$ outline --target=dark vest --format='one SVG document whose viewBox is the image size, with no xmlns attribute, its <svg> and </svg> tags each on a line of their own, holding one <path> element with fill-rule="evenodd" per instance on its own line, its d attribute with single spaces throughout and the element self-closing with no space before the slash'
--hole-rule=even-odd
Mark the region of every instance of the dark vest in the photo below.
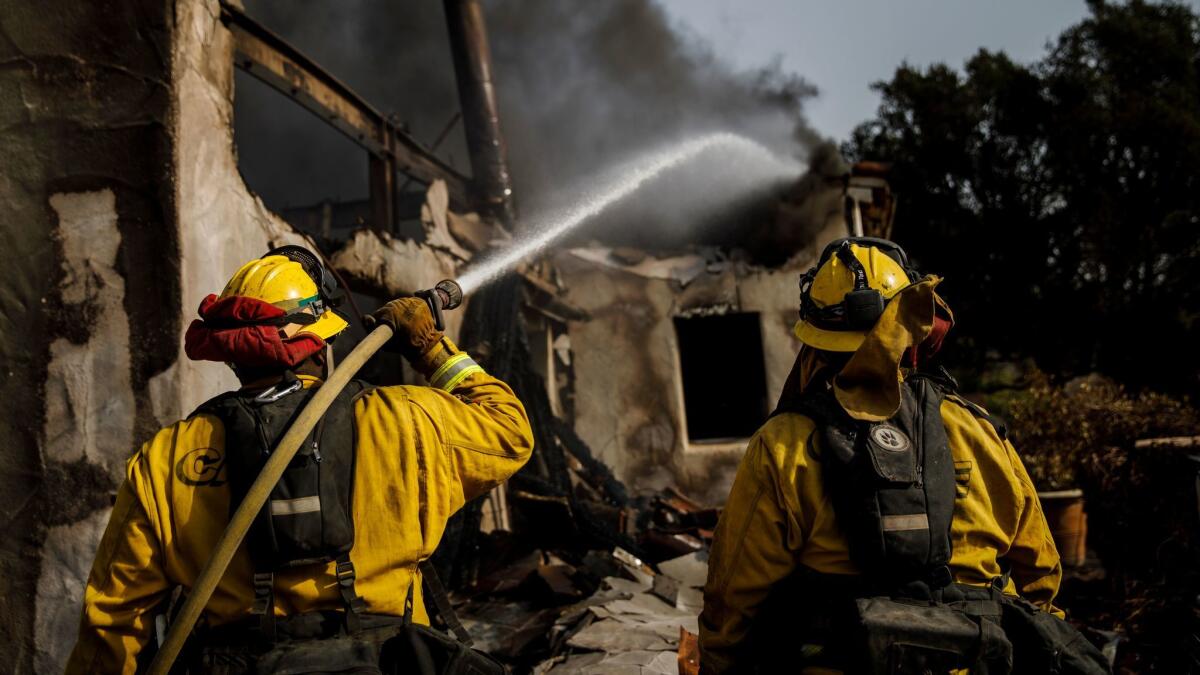
<svg viewBox="0 0 1200 675">
<path fill-rule="evenodd" d="M 356 380 L 340 392 L 280 478 L 247 535 L 247 546 L 253 563 L 255 599 L 252 609 L 258 620 L 249 625 L 238 623 L 203 632 L 196 641 L 189 658 L 194 672 L 240 675 L 265 672 L 318 673 L 410 672 L 433 675 L 501 675 L 505 668 L 487 655 L 470 648 L 471 639 L 455 615 L 446 592 L 428 560 L 418 563 L 431 616 L 439 619 L 454 636 L 413 623 L 414 586 L 408 587 L 404 617 L 369 615 L 354 588 L 355 570 L 349 555 L 354 543 L 353 492 L 357 440 L 353 408 L 355 399 L 371 387 Z M 317 389 L 307 389 L 289 372 L 281 383 L 260 393 L 232 392 L 210 400 L 196 411 L 219 417 L 225 429 L 226 472 L 231 490 L 231 514 L 242 501 L 272 451 Z M 329 561 L 336 561 L 337 580 L 345 607 L 343 612 L 311 612 L 275 620 L 273 609 L 273 574 L 280 569 L 311 566 L 319 573 Z"/>
<path fill-rule="evenodd" d="M 353 492 L 356 451 L 356 429 L 353 412 L 354 399 L 369 387 L 355 380 L 342 391 L 306 439 L 280 479 L 248 532 L 246 544 L 254 567 L 255 600 L 252 612 L 261 618 L 263 631 L 273 633 L 273 584 L 275 571 L 287 568 L 324 565 L 335 560 L 339 587 L 345 604 L 348 627 L 353 628 L 364 604 L 354 591 L 355 569 L 348 555 L 354 543 Z M 231 515 L 241 503 L 277 444 L 315 392 L 317 387 L 305 389 L 290 371 L 282 382 L 261 392 L 230 392 L 202 404 L 196 412 L 214 415 L 221 421 L 225 432 L 225 465 L 231 493 Z"/>
<path fill-rule="evenodd" d="M 850 556 L 876 587 L 891 589 L 911 582 L 925 582 L 938 588 L 950 582 L 948 566 L 951 555 L 950 528 L 954 510 L 956 487 L 953 462 L 940 411 L 945 392 L 929 378 L 911 376 L 901 388 L 901 405 L 894 417 L 882 422 L 866 422 L 852 419 L 837 402 L 831 389 L 819 389 L 799 398 L 796 411 L 816 421 L 815 439 L 821 462 L 821 470 L 833 502 L 835 514 L 847 538 Z"/>
<path fill-rule="evenodd" d="M 821 574 L 805 567 L 776 587 L 755 622 L 747 648 L 748 672 L 774 672 L 802 664 L 821 665 L 853 673 L 946 672 L 957 667 L 992 675 L 1014 672 L 1108 673 L 1099 652 L 1069 625 L 1019 599 L 1002 595 L 1007 578 L 996 579 L 989 589 L 953 583 L 949 565 L 952 554 L 950 530 L 955 508 L 956 487 L 953 461 L 941 413 L 942 402 L 957 391 L 954 380 L 941 370 L 910 375 L 902 385 L 900 409 L 887 421 L 867 422 L 853 419 L 838 405 L 831 387 L 813 387 L 799 396 L 785 399 L 773 414 L 796 412 L 811 418 L 817 426 L 807 445 L 817 459 L 852 560 L 864 573 L 859 576 Z M 955 395 L 954 401 L 993 425 L 1003 439 L 1007 429 L 979 407 Z"/>
</svg>

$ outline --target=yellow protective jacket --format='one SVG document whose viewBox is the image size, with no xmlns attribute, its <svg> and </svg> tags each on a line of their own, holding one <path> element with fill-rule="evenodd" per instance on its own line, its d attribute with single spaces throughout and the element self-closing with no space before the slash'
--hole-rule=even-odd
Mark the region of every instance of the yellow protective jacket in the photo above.
<svg viewBox="0 0 1200 675">
<path fill-rule="evenodd" d="M 846 539 L 835 520 L 830 494 L 826 491 L 819 463 L 809 448 L 816 426 L 810 418 L 796 413 L 782 413 L 770 419 L 750 441 L 715 533 L 700 625 L 701 662 L 704 673 L 727 673 L 738 664 L 739 648 L 773 587 L 803 566 L 827 574 L 858 574 L 849 556 Z M 1052 605 L 1061 579 L 1060 561 L 1029 476 L 1010 443 L 1000 438 L 990 423 L 974 415 L 961 399 L 951 394 L 940 407 L 954 462 L 958 491 L 951 531 L 953 549 L 950 567 L 956 583 L 984 586 L 1003 573 L 997 559 L 1003 559 L 1012 570 L 1008 590 L 1062 616 Z"/>
<path fill-rule="evenodd" d="M 350 555 L 357 572 L 356 590 L 366 602 L 366 612 L 401 616 L 409 584 L 415 584 L 414 619 L 427 624 L 416 566 L 435 551 L 449 517 L 467 502 L 504 481 L 526 462 L 532 450 L 532 434 L 524 408 L 508 386 L 487 374 L 445 339 L 416 366 L 443 388 L 412 386 L 377 387 L 360 396 L 353 407 L 357 434 L 353 513 L 356 537 Z M 175 586 L 190 588 L 228 522 L 231 496 L 223 473 L 224 432 L 217 418 L 202 413 L 161 430 L 128 460 L 127 471 L 88 580 L 79 637 L 66 673 L 134 673 L 136 656 L 153 637 L 154 614 Z M 280 571 L 274 580 L 276 616 L 343 607 L 332 562 L 319 574 L 303 568 Z M 243 544 L 208 604 L 203 620 L 214 626 L 248 618 L 253 597 L 251 562 Z"/>
</svg>

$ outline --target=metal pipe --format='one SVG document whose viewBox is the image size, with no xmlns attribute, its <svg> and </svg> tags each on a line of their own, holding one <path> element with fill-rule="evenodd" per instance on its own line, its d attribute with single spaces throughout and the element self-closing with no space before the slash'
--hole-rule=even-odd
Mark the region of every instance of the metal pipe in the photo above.
<svg viewBox="0 0 1200 675">
<path fill-rule="evenodd" d="M 477 0 L 444 0 L 445 9 L 467 144 L 471 162 L 473 187 L 484 214 L 499 222 L 511 232 L 516 222 L 516 216 L 506 148 L 501 130 L 492 71 L 491 57 L 482 7 Z"/>
</svg>

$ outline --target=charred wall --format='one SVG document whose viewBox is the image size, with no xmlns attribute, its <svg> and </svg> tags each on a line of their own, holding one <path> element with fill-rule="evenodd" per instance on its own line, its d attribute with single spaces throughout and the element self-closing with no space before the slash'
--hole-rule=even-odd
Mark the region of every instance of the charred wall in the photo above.
<svg viewBox="0 0 1200 675">
<path fill-rule="evenodd" d="M 577 432 L 620 479 L 636 490 L 655 490 L 674 484 L 696 499 L 709 503 L 723 502 L 746 444 L 744 438 L 715 442 L 695 442 L 688 437 L 679 343 L 673 320 L 679 317 L 749 312 L 759 316 L 766 387 L 766 402 L 773 405 L 793 364 L 798 345 L 792 333 L 798 307 L 797 277 L 813 262 L 820 246 L 846 232 L 843 220 L 831 221 L 784 265 L 776 268 L 756 267 L 740 261 L 712 260 L 694 254 L 630 261 L 625 254 L 597 248 L 569 250 L 554 256 L 568 302 L 588 313 L 589 319 L 568 322 L 574 383 L 574 424 Z M 731 390 L 721 394 L 738 397 L 747 393 Z"/>
<path fill-rule="evenodd" d="M 192 364 L 181 357 L 181 333 L 203 294 L 220 288 L 234 264 L 276 242 L 299 240 L 247 190 L 238 175 L 232 139 L 232 48 L 215 0 L 134 0 L 122 3 L 0 1 L 0 197 L 7 213 L 0 259 L 0 358 L 3 368 L 0 432 L 6 440 L 0 458 L 0 489 L 7 496 L 0 508 L 5 536 L 0 563 L 0 672 L 59 672 L 75 640 L 85 579 L 127 458 L 141 441 L 232 381 L 220 364 Z"/>
<path fill-rule="evenodd" d="M 200 302 L 208 293 L 219 293 L 234 270 L 273 246 L 288 243 L 310 245 L 281 218 L 265 207 L 261 199 L 246 187 L 238 168 L 233 131 L 234 82 L 233 35 L 221 22 L 219 0 L 175 0 L 173 7 L 174 27 L 172 48 L 173 156 L 177 177 L 174 188 L 180 242 L 179 279 L 184 327 L 195 315 Z M 191 410 L 211 396 L 237 384 L 224 364 L 190 361 L 177 352 L 176 368 L 165 376 L 157 390 L 161 420 L 166 423 Z M 181 331 L 177 327 L 174 336 L 177 345 L 181 342 Z"/>
<path fill-rule="evenodd" d="M 48 596 L 80 598 L 79 557 L 69 549 L 107 506 L 132 438 L 155 425 L 148 382 L 174 361 L 179 323 L 178 245 L 174 221 L 171 158 L 170 36 L 169 4 L 162 0 L 137 0 L 117 5 L 50 0 L 34 3 L 5 0 L 0 7 L 0 197 L 5 209 L 4 245 L 0 249 L 0 361 L 4 366 L 0 394 L 5 402 L 0 429 L 5 442 L 0 464 L 0 488 L 7 497 L 0 509 L 6 534 L 0 561 L 0 671 L 45 673 L 57 666 L 58 646 L 38 643 L 34 637 L 57 623 L 58 613 L 38 601 Z M 70 645 L 74 635 L 57 636 Z"/>
</svg>

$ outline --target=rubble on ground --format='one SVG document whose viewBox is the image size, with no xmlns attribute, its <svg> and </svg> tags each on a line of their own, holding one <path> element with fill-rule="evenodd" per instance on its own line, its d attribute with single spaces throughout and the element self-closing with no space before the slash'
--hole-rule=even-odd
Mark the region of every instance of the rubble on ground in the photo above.
<svg viewBox="0 0 1200 675">
<path fill-rule="evenodd" d="M 479 557 L 492 563 L 473 584 L 455 593 L 457 615 L 475 640 L 475 646 L 511 665 L 515 671 L 546 675 L 594 674 L 629 675 L 680 673 L 681 654 L 694 665 L 698 616 L 702 606 L 702 589 L 707 576 L 707 551 L 718 514 L 691 501 L 677 491 L 671 490 L 642 501 L 641 509 L 630 508 L 612 524 L 633 523 L 626 532 L 640 554 L 618 547 L 608 550 L 522 550 L 522 536 L 497 531 L 488 536 Z M 566 508 L 560 501 L 535 502 L 538 509 L 553 503 L 552 510 Z M 653 555 L 650 562 L 638 555 Z"/>
<path fill-rule="evenodd" d="M 528 284 L 515 275 L 479 290 L 467 311 L 461 343 L 485 362 L 489 372 L 510 384 L 525 405 L 538 451 L 525 467 L 486 498 L 468 504 L 452 519 L 433 559 L 440 575 L 451 589 L 457 615 L 476 641 L 474 646 L 505 662 L 514 672 L 562 675 L 566 673 L 630 674 L 679 672 L 681 642 L 689 648 L 692 663 L 696 645 L 685 638 L 696 633 L 707 569 L 707 555 L 719 514 L 671 487 L 649 494 L 633 494 L 577 434 L 572 424 L 556 415 L 541 375 L 534 369 L 526 333 L 517 328 Z"/>
</svg>

